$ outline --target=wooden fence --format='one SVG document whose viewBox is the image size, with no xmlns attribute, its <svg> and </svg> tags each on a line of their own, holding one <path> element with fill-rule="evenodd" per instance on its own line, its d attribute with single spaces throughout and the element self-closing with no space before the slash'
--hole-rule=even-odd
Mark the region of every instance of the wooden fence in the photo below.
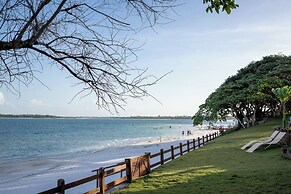
<svg viewBox="0 0 291 194">
<path fill-rule="evenodd" d="M 177 146 L 171 146 L 171 148 L 166 150 L 162 149 L 157 153 L 153 154 L 147 153 L 142 156 L 137 157 L 133 158 L 125 159 L 125 162 L 119 163 L 115 165 L 100 168 L 92 171 L 97 173 L 96 174 L 70 183 L 65 183 L 64 179 L 59 179 L 57 182 L 57 187 L 44 191 L 38 194 L 52 194 L 56 193 L 61 194 L 65 194 L 66 190 L 79 186 L 92 181 L 96 181 L 96 188 L 92 190 L 84 193 L 87 194 L 104 194 L 106 191 L 126 182 L 129 183 L 133 180 L 139 177 L 150 173 L 154 169 L 172 160 L 200 147 L 205 145 L 207 142 L 211 141 L 219 136 L 219 132 L 215 132 L 215 133 L 197 138 L 197 140 L 194 139 L 185 143 L 181 143 Z M 106 183 L 105 178 L 111 176 L 115 176 L 116 179 L 112 182 Z"/>
</svg>

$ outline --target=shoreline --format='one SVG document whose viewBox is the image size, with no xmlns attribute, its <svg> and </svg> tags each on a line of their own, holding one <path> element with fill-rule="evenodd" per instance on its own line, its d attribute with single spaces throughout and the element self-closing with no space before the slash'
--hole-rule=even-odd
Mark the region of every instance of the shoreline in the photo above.
<svg viewBox="0 0 291 194">
<path fill-rule="evenodd" d="M 41 114 L 0 114 L 0 118 L 18 118 L 16 119 L 23 118 L 33 118 L 37 119 L 41 118 L 62 119 L 62 118 L 69 119 L 84 119 L 82 118 L 89 119 L 187 119 L 191 120 L 192 116 L 182 115 L 184 116 L 123 116 L 117 117 L 111 116 L 105 117 L 99 116 L 101 117 L 95 116 L 61 116 L 57 115 Z"/>
<path fill-rule="evenodd" d="M 15 193 L 34 193 L 46 190 L 56 186 L 57 179 L 62 178 L 67 182 L 74 181 L 94 174 L 91 171 L 100 167 L 104 167 L 124 161 L 125 158 L 128 158 L 142 155 L 146 152 L 156 153 L 160 151 L 160 149 L 169 149 L 171 145 L 177 145 L 181 142 L 184 142 L 191 139 L 195 139 L 204 135 L 215 132 L 215 130 L 206 130 L 192 129 L 194 135 L 174 137 L 166 137 L 162 138 L 162 142 L 156 138 L 152 140 L 138 142 L 127 146 L 119 147 L 114 147 L 108 148 L 91 153 L 89 152 L 82 152 L 75 154 L 66 155 L 61 157 L 50 157 L 22 162 L 8 163 L 0 166 L 1 173 L 0 178 L 0 193 L 10 192 Z M 86 185 L 88 189 L 80 187 L 78 192 L 89 190 L 95 183 Z"/>
<path fill-rule="evenodd" d="M 183 141 L 195 139 L 202 136 L 210 133 L 214 133 L 218 131 L 219 133 L 219 130 L 197 129 L 196 129 L 194 133 L 194 134 L 189 135 L 185 135 L 177 137 L 164 137 L 152 140 L 137 142 L 139 143 L 131 144 L 134 145 L 144 145 L 159 144 L 172 142 L 179 141 Z M 193 128 L 192 130 L 189 131 L 193 131 Z"/>
</svg>

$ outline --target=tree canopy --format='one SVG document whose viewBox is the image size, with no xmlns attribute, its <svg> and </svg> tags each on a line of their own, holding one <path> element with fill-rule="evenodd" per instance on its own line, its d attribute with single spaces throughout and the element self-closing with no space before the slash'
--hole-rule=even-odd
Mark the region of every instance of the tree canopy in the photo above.
<svg viewBox="0 0 291 194">
<path fill-rule="evenodd" d="M 261 61 L 252 62 L 244 68 L 238 70 L 237 74 L 226 79 L 224 83 L 220 86 L 206 99 L 204 104 L 200 105 L 198 111 L 193 117 L 193 124 L 201 124 L 204 120 L 209 121 L 223 119 L 227 116 L 232 116 L 238 119 L 240 127 L 246 127 L 265 117 L 274 116 L 280 111 L 280 104 L 272 90 L 274 88 L 282 88 L 280 87 L 291 85 L 291 56 L 277 55 L 265 56 Z M 291 110 L 290 103 L 286 103 L 286 110 Z"/>
</svg>

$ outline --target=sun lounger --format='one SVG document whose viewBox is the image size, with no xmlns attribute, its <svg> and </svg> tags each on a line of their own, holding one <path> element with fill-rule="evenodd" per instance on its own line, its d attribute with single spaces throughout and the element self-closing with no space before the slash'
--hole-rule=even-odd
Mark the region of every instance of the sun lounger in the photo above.
<svg viewBox="0 0 291 194">
<path fill-rule="evenodd" d="M 276 130 L 271 134 L 271 136 L 269 138 L 264 141 L 261 141 L 259 142 L 256 140 L 251 141 L 243 146 L 243 147 L 240 148 L 243 149 L 243 150 L 250 147 L 255 143 L 264 143 L 262 142 L 266 143 L 271 142 L 273 139 L 274 141 L 274 138 L 278 135 L 280 131 Z"/>
<path fill-rule="evenodd" d="M 250 148 L 245 152 L 251 153 L 253 152 L 262 146 L 266 145 L 268 147 L 272 145 L 275 145 L 279 143 L 283 138 L 286 134 L 286 132 L 279 132 L 277 136 L 270 142 L 260 142 L 256 143 Z"/>
<path fill-rule="evenodd" d="M 246 144 L 242 147 L 240 148 L 243 150 L 249 147 L 255 143 L 259 141 L 257 140 L 252 140 L 254 141 L 250 141 L 250 142 Z"/>
</svg>

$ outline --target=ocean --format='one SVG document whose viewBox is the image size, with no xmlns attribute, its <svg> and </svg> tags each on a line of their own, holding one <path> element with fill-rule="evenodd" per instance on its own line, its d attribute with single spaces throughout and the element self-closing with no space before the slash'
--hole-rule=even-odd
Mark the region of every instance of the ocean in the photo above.
<svg viewBox="0 0 291 194">
<path fill-rule="evenodd" d="M 171 145 L 178 145 L 179 142 L 185 142 L 186 138 L 192 139 L 215 131 L 202 130 L 192 126 L 191 120 L 183 119 L 148 119 L 102 118 L 43 118 L 39 119 L 19 118 L 4 118 L 0 120 L 0 193 L 37 193 L 55 187 L 57 179 L 63 178 L 68 182 L 77 180 L 92 175 L 92 170 L 121 162 L 125 158 L 142 155 L 146 152 L 156 153 L 161 149 L 169 149 Z M 72 190 L 71 193 L 81 193 L 94 186 L 94 181 L 85 188 L 76 188 L 77 190 Z M 186 135 L 182 136 L 182 131 L 191 130 L 193 135 L 187 137 Z"/>
<path fill-rule="evenodd" d="M 108 148 L 125 146 L 143 141 L 159 138 L 160 136 L 165 137 L 175 137 L 180 136 L 181 132 L 179 129 L 184 125 L 191 125 L 191 120 L 183 119 L 138 119 L 96 118 L 60 119 L 53 118 L 29 119 L 25 118 L 21 119 L 12 118 L 6 119 L 0 119 L 0 162 L 16 161 L 20 161 L 46 157 L 50 157 L 61 156 L 69 154 L 75 154 L 79 152 L 96 152 Z"/>
</svg>

